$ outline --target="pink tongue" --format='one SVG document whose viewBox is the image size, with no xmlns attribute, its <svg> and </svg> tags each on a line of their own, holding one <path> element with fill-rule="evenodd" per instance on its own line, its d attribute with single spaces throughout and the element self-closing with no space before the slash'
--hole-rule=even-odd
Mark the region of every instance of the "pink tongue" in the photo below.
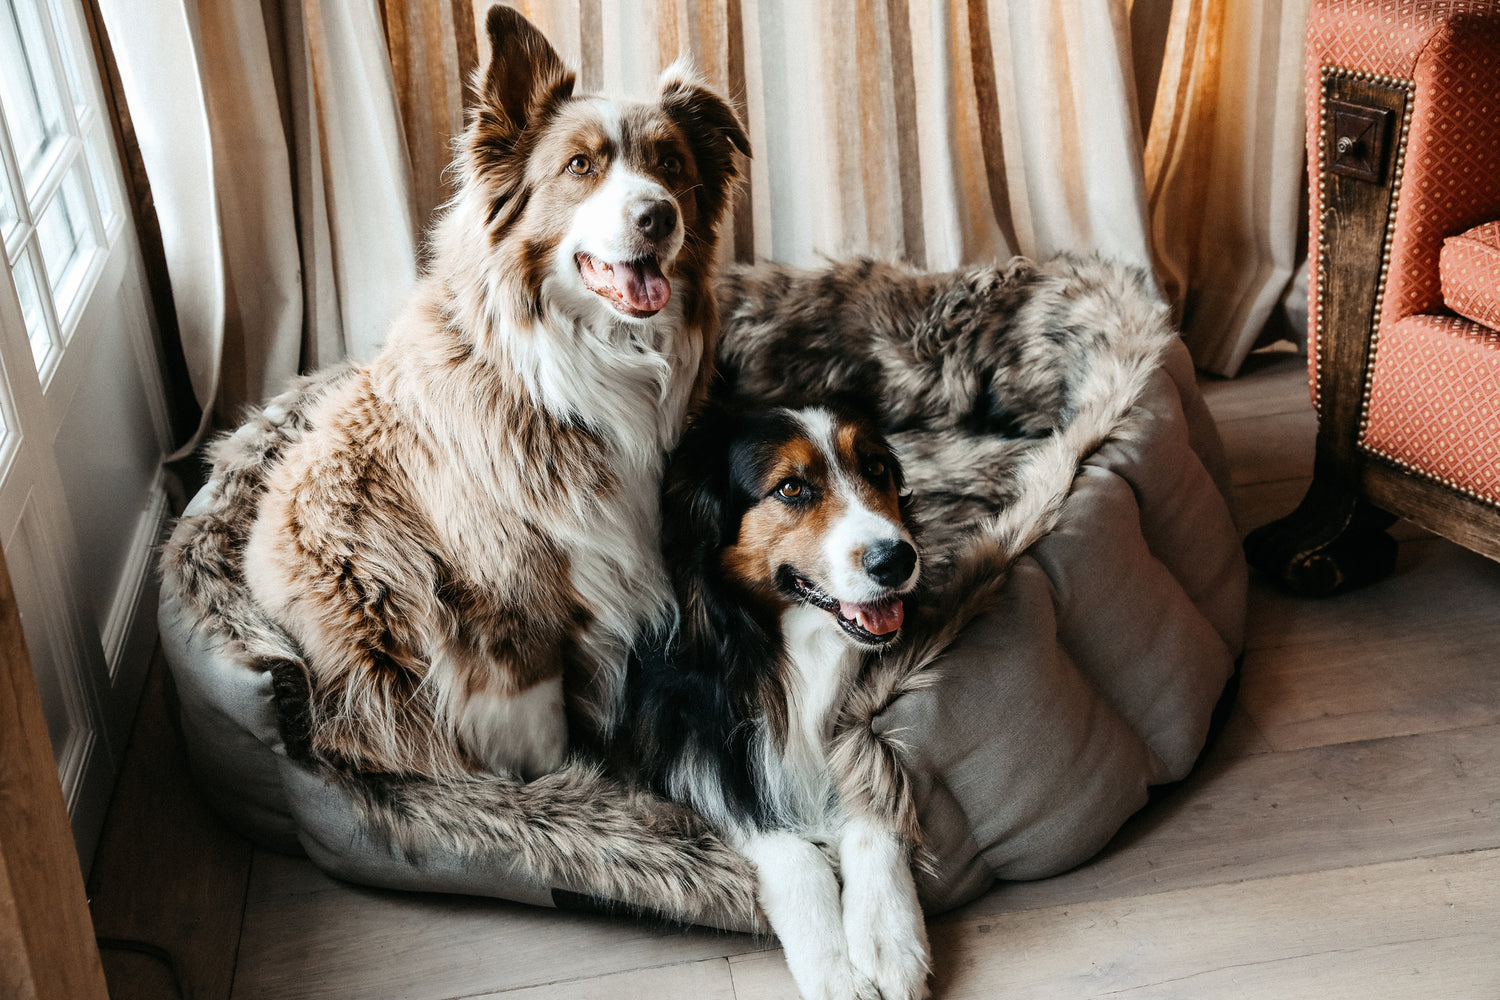
<svg viewBox="0 0 1500 1000">
<path fill-rule="evenodd" d="M 643 312 L 655 312 L 664 307 L 670 298 L 671 290 L 670 282 L 665 278 L 655 260 L 647 259 L 641 261 L 617 263 L 613 265 L 612 285 L 622 300 L 633 309 Z"/>
<path fill-rule="evenodd" d="M 844 618 L 854 621 L 862 628 L 874 635 L 886 635 L 899 629 L 904 619 L 904 605 L 898 598 L 878 604 L 854 604 L 840 601 L 840 613 Z"/>
</svg>

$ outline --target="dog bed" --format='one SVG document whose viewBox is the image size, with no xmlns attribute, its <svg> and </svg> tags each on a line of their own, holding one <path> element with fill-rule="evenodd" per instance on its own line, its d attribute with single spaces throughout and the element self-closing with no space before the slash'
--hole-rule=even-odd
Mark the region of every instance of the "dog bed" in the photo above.
<svg viewBox="0 0 1500 1000">
<path fill-rule="evenodd" d="M 864 261 L 801 272 L 765 264 L 725 280 L 721 361 L 738 389 L 774 400 L 820 394 L 885 395 L 889 430 L 916 496 L 939 584 L 911 652 L 876 670 L 860 725 L 893 748 L 918 804 L 924 839 L 918 891 L 929 913 L 963 904 L 1000 880 L 1039 879 L 1086 862 L 1147 799 L 1150 788 L 1184 778 L 1199 755 L 1241 647 L 1247 583 L 1217 433 L 1196 389 L 1191 362 L 1142 276 L 1096 262 L 1063 258 L 930 275 Z M 750 869 L 690 813 L 621 783 L 584 759 L 529 784 L 500 777 L 447 784 L 332 773 L 308 754 L 306 677 L 297 648 L 252 605 L 239 578 L 238 558 L 268 460 L 305 430 L 302 413 L 346 368 L 303 380 L 213 446 L 211 479 L 193 500 L 164 550 L 160 627 L 194 776 L 206 799 L 244 835 L 274 850 L 305 854 L 333 876 L 390 888 L 486 895 L 542 905 L 602 907 L 733 929 L 760 930 Z"/>
</svg>

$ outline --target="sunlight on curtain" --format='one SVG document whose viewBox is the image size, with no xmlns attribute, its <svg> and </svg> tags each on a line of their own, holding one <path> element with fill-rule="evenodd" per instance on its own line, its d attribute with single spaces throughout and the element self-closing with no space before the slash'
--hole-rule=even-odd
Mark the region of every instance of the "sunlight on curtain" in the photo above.
<svg viewBox="0 0 1500 1000">
<path fill-rule="evenodd" d="M 1164 292 L 1182 308 L 1184 336 L 1200 368 L 1228 376 L 1237 370 L 1290 289 L 1306 239 L 1302 233 L 1304 173 L 1302 65 L 1308 0 L 1286 0 L 1255 4 L 1228 4 L 1220 0 L 1178 0 L 1173 11 L 1170 37 L 1146 151 L 1153 247 Z M 1295 304 L 1286 310 L 1294 330 L 1306 331 Z"/>
<path fill-rule="evenodd" d="M 294 374 L 341 358 L 371 355 L 415 276 L 416 225 L 403 126 L 395 99 L 390 58 L 376 0 L 168 0 L 144 5 L 125 0 L 99 0 L 157 209 L 184 350 L 205 423 L 236 423 L 241 407 L 280 391 Z"/>
<path fill-rule="evenodd" d="M 755 151 L 748 192 L 724 244 L 726 256 L 810 264 L 826 256 L 870 254 L 939 269 L 1016 254 L 1043 256 L 1064 250 L 1094 252 L 1151 269 L 1184 320 L 1184 335 L 1201 368 L 1232 374 L 1280 307 L 1298 263 L 1302 160 L 1301 50 L 1308 0 L 1233 5 L 1224 0 L 823 0 L 520 0 L 516 5 L 538 24 L 591 90 L 647 96 L 658 71 L 683 52 L 692 56 L 707 79 L 730 94 L 744 112 Z M 490 0 L 385 0 L 384 11 L 413 159 L 419 218 L 450 193 L 442 177 L 448 138 L 462 121 L 463 79 L 488 56 L 482 21 Z"/>
<path fill-rule="evenodd" d="M 721 243 L 724 258 L 813 264 L 827 256 L 867 254 L 940 270 L 1020 254 L 1095 252 L 1152 270 L 1183 319 L 1184 335 L 1200 368 L 1231 375 L 1281 308 L 1299 260 L 1302 171 L 1301 50 L 1308 0 L 1233 5 L 1223 0 L 823 0 L 521 0 L 517 3 L 579 72 L 582 89 L 648 96 L 661 69 L 683 53 L 742 108 L 755 152 L 746 189 Z M 415 274 L 415 235 L 451 191 L 446 172 L 474 70 L 488 59 L 483 0 L 168 0 L 150 4 L 100 0 L 150 177 L 195 392 L 221 420 L 281 387 L 293 372 L 372 352 Z"/>
</svg>

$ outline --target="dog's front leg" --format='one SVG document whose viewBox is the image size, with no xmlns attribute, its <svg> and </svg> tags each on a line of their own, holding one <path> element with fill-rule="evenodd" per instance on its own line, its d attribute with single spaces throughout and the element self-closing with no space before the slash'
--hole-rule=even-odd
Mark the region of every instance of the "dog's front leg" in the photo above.
<svg viewBox="0 0 1500 1000">
<path fill-rule="evenodd" d="M 558 676 L 542 681 L 509 696 L 487 693 L 469 697 L 458 718 L 460 739 L 493 771 L 518 775 L 528 780 L 559 769 L 565 761 L 568 747 L 568 735 L 562 677 Z"/>
<path fill-rule="evenodd" d="M 433 659 L 430 681 L 436 692 L 440 718 L 445 718 L 460 744 L 490 772 L 517 775 L 528 780 L 559 769 L 567 757 L 568 739 L 563 678 L 560 674 L 538 680 L 518 690 L 503 665 L 456 643 L 450 643 L 440 656 Z"/>
<path fill-rule="evenodd" d="M 751 833 L 738 847 L 757 870 L 761 907 L 782 945 L 788 966 L 804 1000 L 874 1000 L 879 996 L 870 982 L 859 975 L 851 964 L 845 938 L 837 877 L 821 851 L 811 843 L 788 832 Z"/>
<path fill-rule="evenodd" d="M 844 884 L 843 921 L 851 961 L 856 971 L 876 985 L 883 1000 L 914 1000 L 926 996 L 930 961 L 924 919 L 920 907 L 906 849 L 894 832 L 865 817 L 850 820 L 840 841 L 841 866 Z"/>
</svg>

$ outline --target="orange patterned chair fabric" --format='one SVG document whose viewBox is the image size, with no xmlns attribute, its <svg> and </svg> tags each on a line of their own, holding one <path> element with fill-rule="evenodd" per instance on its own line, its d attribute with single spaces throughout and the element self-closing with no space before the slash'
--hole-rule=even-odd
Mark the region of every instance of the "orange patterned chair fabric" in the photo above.
<svg viewBox="0 0 1500 1000">
<path fill-rule="evenodd" d="M 1402 467 L 1482 500 L 1500 504 L 1500 369 L 1500 332 L 1452 315 L 1415 314 L 1382 326 L 1378 368 L 1371 386 L 1368 421 L 1363 446 Z"/>
<path fill-rule="evenodd" d="M 1306 77 L 1310 215 L 1309 376 L 1318 423 L 1313 480 L 1296 510 L 1248 533 L 1243 546 L 1250 564 L 1298 595 L 1325 596 L 1378 580 L 1396 568 L 1398 546 L 1386 529 L 1398 515 L 1500 562 L 1500 331 L 1483 307 L 1500 285 L 1484 268 L 1490 238 L 1500 230 L 1500 0 L 1313 0 L 1307 31 Z"/>
<path fill-rule="evenodd" d="M 1358 446 L 1363 450 L 1489 504 L 1500 505 L 1500 333 L 1450 315 L 1444 305 L 1439 263 L 1445 240 L 1500 218 L 1500 3 L 1495 0 L 1324 0 L 1315 5 L 1309 22 L 1307 59 L 1308 149 L 1314 169 L 1326 152 L 1320 103 L 1327 74 L 1361 74 L 1409 88 L 1408 121 L 1398 122 L 1394 221 L 1387 232 L 1388 260 L 1380 280 Z M 1311 252 L 1309 352 L 1314 400 L 1318 401 L 1319 291 L 1327 277 L 1318 273 L 1324 254 Z M 1311 185 L 1311 233 L 1322 240 L 1320 184 Z"/>
<path fill-rule="evenodd" d="M 1455 313 L 1473 322 L 1500 330 L 1500 221 L 1487 223 L 1445 241 L 1440 257 L 1441 286 L 1445 305 Z"/>
</svg>

